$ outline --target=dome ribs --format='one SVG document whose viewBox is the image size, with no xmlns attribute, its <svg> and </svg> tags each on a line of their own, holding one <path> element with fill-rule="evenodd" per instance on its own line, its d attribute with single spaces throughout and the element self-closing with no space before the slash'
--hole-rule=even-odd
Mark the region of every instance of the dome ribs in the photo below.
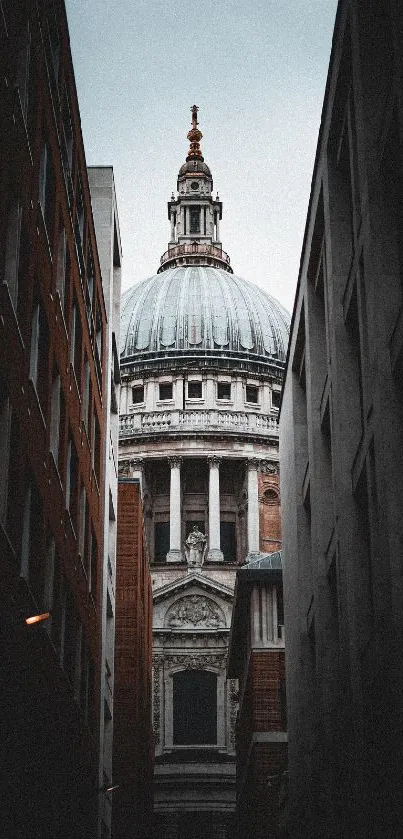
<svg viewBox="0 0 403 839">
<path fill-rule="evenodd" d="M 263 290 L 237 276 L 215 267 L 194 265 L 171 268 L 140 283 L 124 294 L 122 304 L 121 337 L 122 359 L 135 356 L 150 360 L 152 353 L 169 353 L 173 358 L 179 353 L 192 351 L 198 356 L 224 357 L 228 364 L 230 359 L 246 353 L 249 362 L 268 364 L 272 357 L 274 366 L 285 361 L 289 332 L 289 316 L 281 304 Z"/>
</svg>

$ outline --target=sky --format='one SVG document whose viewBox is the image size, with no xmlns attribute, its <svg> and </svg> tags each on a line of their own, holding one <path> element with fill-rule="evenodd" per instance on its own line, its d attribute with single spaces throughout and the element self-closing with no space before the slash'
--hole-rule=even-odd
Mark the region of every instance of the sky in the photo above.
<svg viewBox="0 0 403 839">
<path fill-rule="evenodd" d="M 199 105 L 199 127 L 203 134 L 201 149 L 224 207 L 220 230 L 223 248 L 229 254 L 234 273 L 262 287 L 292 312 L 333 31 L 337 0 L 249 0 L 249 6 L 239 0 L 204 0 L 200 4 L 181 0 L 66 0 L 70 35 L 87 165 L 113 165 L 123 252 L 122 281 L 123 290 L 156 273 L 162 253 L 167 249 L 170 231 L 166 205 L 176 187 L 177 172 L 187 156 L 192 104 Z"/>
</svg>

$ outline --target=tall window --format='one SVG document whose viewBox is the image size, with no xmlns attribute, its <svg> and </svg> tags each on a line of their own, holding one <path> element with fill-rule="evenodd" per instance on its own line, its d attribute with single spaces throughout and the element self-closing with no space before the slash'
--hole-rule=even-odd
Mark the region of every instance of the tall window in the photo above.
<svg viewBox="0 0 403 839">
<path fill-rule="evenodd" d="M 62 225 L 59 229 L 59 235 L 57 257 L 56 282 L 56 289 L 59 294 L 62 310 L 64 306 L 65 291 L 66 273 L 66 235 L 64 227 Z"/>
<path fill-rule="evenodd" d="M 57 369 L 55 369 L 52 384 L 51 407 L 50 441 L 50 451 L 52 452 L 56 465 L 58 464 L 59 454 L 60 417 L 60 376 Z"/>
<path fill-rule="evenodd" d="M 190 233 L 200 233 L 200 210 L 199 206 L 194 208 L 190 208 Z"/>
<path fill-rule="evenodd" d="M 81 367 L 82 345 L 82 330 L 77 300 L 74 298 L 72 317 L 70 339 L 70 360 L 73 367 L 78 388 L 80 391 L 81 385 Z"/>
<path fill-rule="evenodd" d="M 70 438 L 68 447 L 67 466 L 66 497 L 66 508 L 69 512 L 71 520 L 75 533 L 77 533 L 78 509 L 78 485 L 79 481 L 78 472 L 78 460 L 76 448 L 73 440 Z"/>
<path fill-rule="evenodd" d="M 7 285 L 11 298 L 15 306 L 17 298 L 19 255 L 21 226 L 21 207 L 17 195 L 11 198 L 8 208 L 7 218 L 6 243 L 4 269 L 4 281 Z"/>
<path fill-rule="evenodd" d="M 53 248 L 53 243 L 55 216 L 55 178 L 52 158 L 50 148 L 46 141 L 42 147 L 40 160 L 39 183 L 39 199 L 46 227 L 50 247 Z"/>
<path fill-rule="evenodd" d="M 20 100 L 25 119 L 27 115 L 28 97 L 28 89 L 30 62 L 30 42 L 31 40 L 29 22 L 27 22 L 20 38 L 17 63 L 16 84 L 18 88 Z"/>
<path fill-rule="evenodd" d="M 217 677 L 214 673 L 203 670 L 186 670 L 173 674 L 173 741 L 175 745 L 217 744 Z"/>
<path fill-rule="evenodd" d="M 39 300 L 34 307 L 32 319 L 31 334 L 30 365 L 30 378 L 34 385 L 42 408 L 45 413 L 48 390 L 49 368 L 49 332 L 47 320 L 43 307 Z"/>
</svg>

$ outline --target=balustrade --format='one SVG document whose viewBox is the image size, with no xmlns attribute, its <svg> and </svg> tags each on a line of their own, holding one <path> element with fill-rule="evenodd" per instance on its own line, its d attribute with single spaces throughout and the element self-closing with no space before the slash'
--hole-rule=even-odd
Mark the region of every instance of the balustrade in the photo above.
<svg viewBox="0 0 403 839">
<path fill-rule="evenodd" d="M 274 416 L 268 416 L 255 413 L 249 413 L 213 410 L 195 410 L 191 411 L 151 412 L 121 415 L 120 420 L 120 437 L 123 438 L 148 433 L 163 433 L 169 431 L 197 430 L 212 431 L 225 429 L 229 432 L 253 433 L 270 436 L 278 435 L 278 419 Z"/>
</svg>

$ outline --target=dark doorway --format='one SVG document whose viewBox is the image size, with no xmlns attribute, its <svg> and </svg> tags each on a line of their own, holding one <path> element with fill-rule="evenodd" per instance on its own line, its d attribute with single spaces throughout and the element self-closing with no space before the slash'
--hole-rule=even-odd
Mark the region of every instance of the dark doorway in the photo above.
<svg viewBox="0 0 403 839">
<path fill-rule="evenodd" d="M 235 522 L 230 522 L 220 521 L 220 542 L 221 550 L 224 556 L 224 560 L 227 562 L 235 562 L 236 558 L 236 545 L 235 526 Z"/>
<path fill-rule="evenodd" d="M 170 548 L 170 522 L 157 522 L 155 525 L 155 534 L 154 557 L 154 563 L 166 563 L 166 556 Z"/>
<path fill-rule="evenodd" d="M 209 671 L 199 670 L 179 671 L 173 675 L 173 741 L 175 745 L 208 744 L 217 744 L 217 676 Z"/>
</svg>

